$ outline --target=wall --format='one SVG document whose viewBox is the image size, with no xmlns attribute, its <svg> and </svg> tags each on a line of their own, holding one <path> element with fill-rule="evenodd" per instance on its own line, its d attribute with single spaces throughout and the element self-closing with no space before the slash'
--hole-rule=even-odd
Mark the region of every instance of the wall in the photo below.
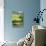
<svg viewBox="0 0 46 46">
<path fill-rule="evenodd" d="M 34 17 L 38 16 L 34 13 L 37 12 L 40 10 L 40 0 L 4 0 L 5 3 L 3 4 L 5 5 L 4 10 L 4 25 L 5 29 L 4 30 L 5 40 L 10 41 L 17 41 L 21 38 L 24 37 L 31 29 L 33 24 L 34 26 L 35 22 L 33 22 Z M 11 14 L 12 10 L 15 10 L 20 11 L 18 10 L 24 11 L 24 27 L 18 28 L 17 27 L 15 28 L 12 27 L 11 22 Z"/>
<path fill-rule="evenodd" d="M 44 11 L 42 16 L 43 18 L 43 23 L 41 20 L 40 25 L 46 26 L 46 11 Z M 46 5 L 45 7 L 46 3 L 46 0 L 41 0 L 40 3 L 40 7 L 41 11 L 44 9 L 46 9 Z"/>
</svg>

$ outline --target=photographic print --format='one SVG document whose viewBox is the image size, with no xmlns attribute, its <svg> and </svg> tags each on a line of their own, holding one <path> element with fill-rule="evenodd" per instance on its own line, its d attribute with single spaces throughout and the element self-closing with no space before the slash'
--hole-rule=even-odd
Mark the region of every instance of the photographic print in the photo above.
<svg viewBox="0 0 46 46">
<path fill-rule="evenodd" d="M 22 27 L 24 24 L 24 13 L 21 11 L 14 11 L 13 10 L 11 19 L 12 21 L 12 26 L 15 27 Z"/>
</svg>

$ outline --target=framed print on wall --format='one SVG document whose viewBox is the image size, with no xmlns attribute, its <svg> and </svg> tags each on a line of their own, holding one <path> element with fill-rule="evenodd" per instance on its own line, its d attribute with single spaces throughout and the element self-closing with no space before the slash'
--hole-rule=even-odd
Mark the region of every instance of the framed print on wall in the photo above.
<svg viewBox="0 0 46 46">
<path fill-rule="evenodd" d="M 12 22 L 12 26 L 15 27 L 19 27 L 23 26 L 24 22 L 24 13 L 21 11 L 12 11 L 12 17 L 11 18 Z"/>
</svg>

